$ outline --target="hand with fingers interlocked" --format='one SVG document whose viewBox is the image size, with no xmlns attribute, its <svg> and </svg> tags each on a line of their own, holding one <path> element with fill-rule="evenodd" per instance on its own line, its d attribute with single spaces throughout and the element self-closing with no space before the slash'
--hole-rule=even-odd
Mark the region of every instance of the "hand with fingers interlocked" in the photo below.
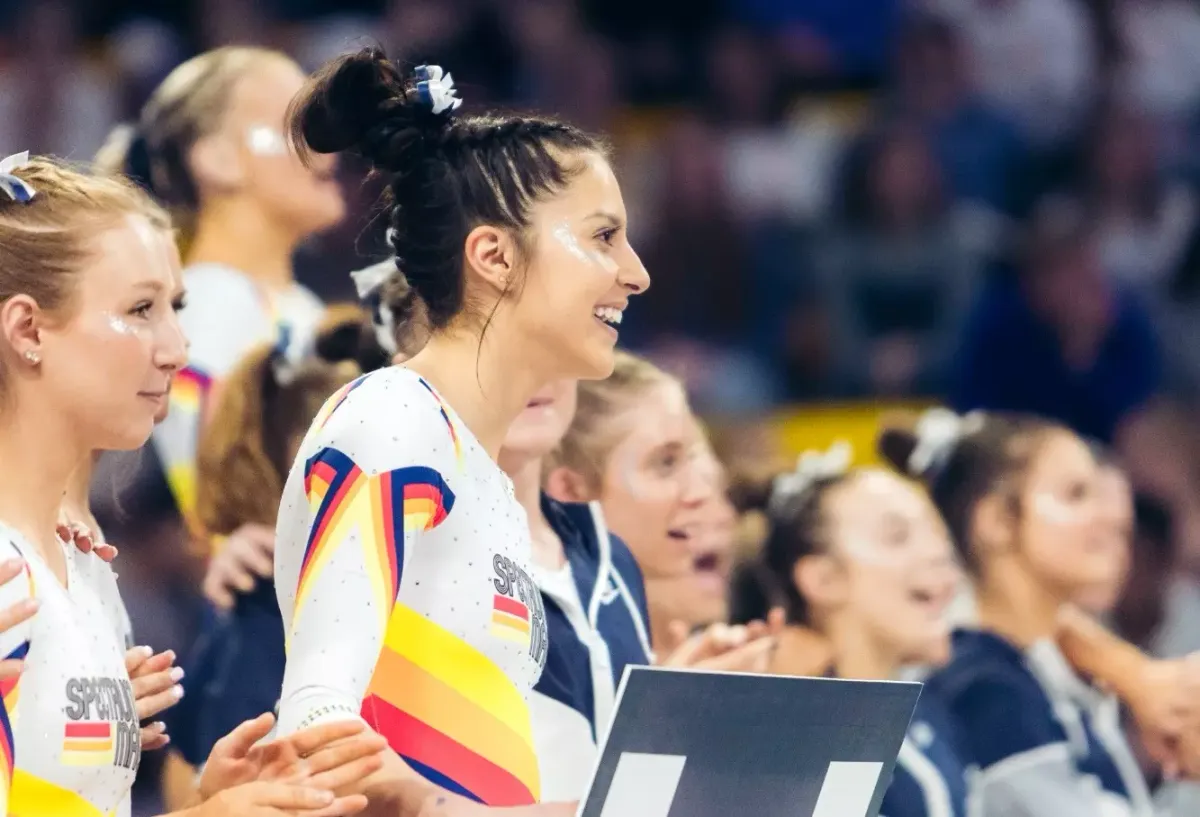
<svg viewBox="0 0 1200 817">
<path fill-rule="evenodd" d="M 183 697 L 184 691 L 180 683 L 184 675 L 183 668 L 174 665 L 176 654 L 171 650 L 155 653 L 151 647 L 139 646 L 128 650 L 125 657 L 126 667 L 131 680 L 138 720 L 143 721 L 152 718 L 174 705 Z M 152 750 L 164 748 L 170 741 L 163 721 L 155 721 L 141 728 L 142 750 Z"/>
</svg>

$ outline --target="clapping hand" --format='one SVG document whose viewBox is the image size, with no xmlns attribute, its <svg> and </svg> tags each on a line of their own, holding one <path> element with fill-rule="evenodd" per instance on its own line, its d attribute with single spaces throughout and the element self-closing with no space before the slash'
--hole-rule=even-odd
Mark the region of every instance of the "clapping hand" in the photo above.
<svg viewBox="0 0 1200 817">
<path fill-rule="evenodd" d="M 784 620 L 782 611 L 777 609 L 770 612 L 767 622 L 759 621 L 744 625 L 713 624 L 697 633 L 691 635 L 683 622 L 674 622 L 669 629 L 669 640 L 659 662 L 659 666 L 727 671 L 765 672 L 769 669 L 778 634 L 782 629 Z"/>
<path fill-rule="evenodd" d="M 274 717 L 269 713 L 242 724 L 215 745 L 202 774 L 199 789 L 200 796 L 206 801 L 220 792 L 258 780 L 297 783 L 323 791 L 341 791 L 364 779 L 382 767 L 381 752 L 386 749 L 386 741 L 357 720 L 320 725 L 268 743 L 260 743 L 269 733 L 274 724 Z M 350 794 L 335 799 L 331 804 L 315 813 L 311 817 L 328 817 L 355 813 L 366 807 L 366 799 L 362 795 Z"/>
</svg>

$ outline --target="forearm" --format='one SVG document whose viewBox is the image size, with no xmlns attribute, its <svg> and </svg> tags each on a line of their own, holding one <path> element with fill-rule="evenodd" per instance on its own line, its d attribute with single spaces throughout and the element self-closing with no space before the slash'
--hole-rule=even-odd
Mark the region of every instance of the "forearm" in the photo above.
<svg viewBox="0 0 1200 817">
<path fill-rule="evenodd" d="M 165 806 L 172 812 L 182 810 L 199 804 L 201 800 L 198 789 L 198 771 L 177 751 L 168 748 L 161 776 L 161 792 Z"/>
<path fill-rule="evenodd" d="M 360 787 L 361 792 L 367 796 L 369 805 L 363 817 L 417 817 L 422 814 L 427 802 L 440 795 L 455 797 L 419 775 L 393 752 L 384 752 L 384 765 L 380 770 L 366 779 Z"/>
<path fill-rule="evenodd" d="M 367 797 L 370 804 L 363 817 L 443 817 L 456 814 L 455 805 L 464 801 L 459 795 L 453 794 L 421 777 L 398 757 L 388 751 L 381 770 L 366 780 L 361 790 Z M 526 806 L 496 809 L 508 817 L 575 817 L 579 803 L 558 802 Z"/>
<path fill-rule="evenodd" d="M 1108 687 L 1120 697 L 1129 696 L 1140 681 L 1141 674 L 1148 660 L 1137 648 L 1110 632 L 1090 616 L 1073 606 L 1067 606 L 1060 613 L 1057 621 L 1056 640 L 1064 655 L 1076 670 Z"/>
</svg>

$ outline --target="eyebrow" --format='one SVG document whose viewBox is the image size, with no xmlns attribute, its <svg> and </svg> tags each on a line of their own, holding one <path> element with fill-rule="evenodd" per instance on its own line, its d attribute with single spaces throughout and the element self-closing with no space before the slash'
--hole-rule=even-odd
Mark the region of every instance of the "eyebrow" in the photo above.
<svg viewBox="0 0 1200 817">
<path fill-rule="evenodd" d="M 623 226 L 623 221 L 615 214 L 608 211 L 598 210 L 588 215 L 585 220 L 599 219 L 607 222 L 615 227 L 619 227 Z"/>
<path fill-rule="evenodd" d="M 158 292 L 164 289 L 163 285 L 160 281 L 149 279 L 135 283 L 135 288 L 157 292 Z"/>
</svg>

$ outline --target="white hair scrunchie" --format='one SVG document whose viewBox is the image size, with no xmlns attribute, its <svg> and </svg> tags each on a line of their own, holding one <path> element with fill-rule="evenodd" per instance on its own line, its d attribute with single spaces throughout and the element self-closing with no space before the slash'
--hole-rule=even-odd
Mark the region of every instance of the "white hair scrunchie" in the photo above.
<svg viewBox="0 0 1200 817">
<path fill-rule="evenodd" d="M 824 452 L 811 450 L 803 452 L 798 459 L 794 470 L 776 477 L 773 483 L 767 509 L 772 512 L 778 512 L 788 503 L 808 490 L 818 481 L 843 475 L 849 470 L 853 457 L 852 447 L 846 441 L 837 441 Z"/>
<path fill-rule="evenodd" d="M 453 112 L 462 105 L 462 100 L 457 97 L 452 75 L 436 65 L 422 65 L 413 70 L 418 81 L 416 87 L 418 94 L 424 103 L 429 106 L 433 114 L 437 115 Z"/>
<path fill-rule="evenodd" d="M 11 155 L 0 161 L 0 191 L 16 202 L 26 204 L 32 201 L 36 195 L 36 191 L 30 184 L 16 176 L 13 172 L 26 166 L 30 163 L 28 150 L 20 153 Z"/>
<path fill-rule="evenodd" d="M 978 431 L 983 426 L 984 418 L 982 413 L 973 411 L 963 416 L 944 408 L 936 407 L 927 410 L 921 416 L 914 431 L 916 444 L 908 460 L 907 467 L 910 474 L 924 475 L 936 464 L 943 462 L 962 438 Z"/>
</svg>

